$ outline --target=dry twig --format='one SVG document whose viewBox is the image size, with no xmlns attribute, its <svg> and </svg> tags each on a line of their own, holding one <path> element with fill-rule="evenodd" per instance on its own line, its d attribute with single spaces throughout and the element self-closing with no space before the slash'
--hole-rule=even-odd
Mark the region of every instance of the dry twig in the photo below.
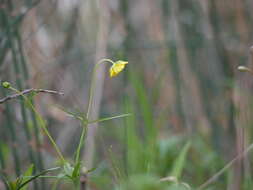
<svg viewBox="0 0 253 190">
<path fill-rule="evenodd" d="M 0 104 L 2 104 L 7 101 L 13 99 L 17 98 L 18 97 L 22 96 L 26 94 L 33 93 L 46 93 L 60 95 L 64 95 L 64 93 L 52 90 L 38 89 L 30 88 L 32 89 L 26 89 L 22 91 L 19 93 L 7 96 L 1 99 L 0 100 Z"/>
</svg>

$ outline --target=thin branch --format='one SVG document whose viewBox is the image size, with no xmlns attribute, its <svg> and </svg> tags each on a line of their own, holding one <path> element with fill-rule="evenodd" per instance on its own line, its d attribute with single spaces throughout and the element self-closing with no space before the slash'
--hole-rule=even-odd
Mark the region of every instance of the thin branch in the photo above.
<svg viewBox="0 0 253 190">
<path fill-rule="evenodd" d="M 198 188 L 197 189 L 197 190 L 201 190 L 205 188 L 212 183 L 219 177 L 228 169 L 238 160 L 241 159 L 249 153 L 249 151 L 253 149 L 253 144 L 251 144 L 244 152 L 238 155 L 233 159 L 219 171 L 208 180 L 204 183 Z"/>
<path fill-rule="evenodd" d="M 0 104 L 2 104 L 7 101 L 13 99 L 14 99 L 23 95 L 31 93 L 46 93 L 58 95 L 64 95 L 64 93 L 52 90 L 40 89 L 36 89 L 32 88 L 30 89 L 26 89 L 22 91 L 21 92 L 16 94 L 10 95 L 1 99 L 0 100 Z"/>
</svg>

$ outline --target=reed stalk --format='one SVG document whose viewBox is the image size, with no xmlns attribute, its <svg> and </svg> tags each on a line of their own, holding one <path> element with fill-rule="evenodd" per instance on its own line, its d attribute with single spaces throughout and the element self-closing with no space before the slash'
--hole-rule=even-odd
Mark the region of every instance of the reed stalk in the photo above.
<svg viewBox="0 0 253 190">
<path fill-rule="evenodd" d="M 37 153 L 36 157 L 37 157 L 36 164 L 40 172 L 44 170 L 43 159 L 40 150 L 41 143 L 39 137 L 39 129 L 38 124 L 35 113 L 34 112 L 30 110 L 29 112 L 33 123 L 33 127 L 34 131 L 35 141 Z M 24 75 L 24 79 L 26 83 L 26 86 L 24 87 L 28 88 L 29 86 L 27 83 L 29 79 L 29 72 L 25 58 L 24 52 L 22 44 L 22 38 L 19 31 L 16 31 L 18 49 L 20 53 L 21 60 L 21 64 L 22 68 L 21 69 Z M 41 185 L 42 189 L 45 189 L 46 187 L 45 180 L 43 179 L 41 179 Z M 31 99 L 31 103 L 34 104 L 33 101 L 33 99 Z"/>
<path fill-rule="evenodd" d="M 7 32 L 7 36 L 9 43 L 12 55 L 13 65 L 16 79 L 16 82 L 18 89 L 22 89 L 24 85 L 23 83 L 24 73 L 23 74 L 20 68 L 20 60 L 18 59 L 17 42 L 17 38 L 16 34 L 15 29 L 11 28 L 10 22 L 8 15 L 5 15 Z M 28 144 L 28 152 L 29 158 L 32 163 L 36 164 L 35 156 L 34 152 L 32 148 L 31 141 L 32 140 L 31 133 L 28 127 L 28 122 L 29 118 L 27 112 L 25 108 L 24 102 L 21 101 L 20 104 L 20 108 L 22 119 L 23 126 L 25 134 Z M 38 189 L 38 185 L 35 179 L 34 182 L 34 188 L 37 189 Z M 35 166 L 34 172 L 36 172 L 36 168 Z"/>
</svg>

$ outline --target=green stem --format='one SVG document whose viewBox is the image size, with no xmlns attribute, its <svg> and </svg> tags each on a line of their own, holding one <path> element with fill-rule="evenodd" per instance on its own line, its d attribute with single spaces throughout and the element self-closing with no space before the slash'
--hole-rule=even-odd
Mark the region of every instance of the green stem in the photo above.
<svg viewBox="0 0 253 190">
<path fill-rule="evenodd" d="M 2 150 L 2 144 L 3 144 L 0 140 L 0 169 L 3 170 L 5 169 L 5 162 Z"/>
<path fill-rule="evenodd" d="M 86 116 L 86 118 L 87 122 L 90 116 L 91 107 L 93 100 L 93 94 L 95 82 L 95 77 L 96 71 L 99 65 L 106 62 L 109 62 L 113 64 L 115 63 L 112 60 L 108 59 L 102 59 L 97 63 L 96 64 L 93 69 L 92 76 L 91 84 L 89 94 L 89 101 Z M 76 165 L 79 161 L 80 163 L 80 152 L 83 145 L 84 138 L 87 131 L 88 123 L 84 121 L 82 121 L 82 125 L 83 127 L 79 143 L 76 154 Z"/>
<path fill-rule="evenodd" d="M 79 161 L 80 163 L 80 155 L 81 149 L 84 143 L 82 142 L 84 142 L 84 138 L 86 134 L 88 125 L 88 123 L 84 123 L 82 120 L 82 127 L 83 127 L 79 143 L 77 150 L 75 162 L 77 165 Z"/>
<path fill-rule="evenodd" d="M 92 75 L 91 85 L 89 93 L 90 93 L 89 96 L 89 100 L 87 112 L 86 117 L 87 121 L 90 115 L 91 107 L 91 106 L 93 99 L 93 93 L 94 89 L 95 77 L 96 71 L 98 67 L 101 63 L 109 62 L 113 64 L 115 63 L 112 60 L 108 59 L 101 59 L 94 67 Z"/>
<path fill-rule="evenodd" d="M 12 114 L 11 108 L 7 103 L 6 106 L 6 113 L 8 126 L 8 130 L 10 131 L 11 138 L 13 143 L 13 147 L 12 148 L 15 165 L 15 168 L 17 176 L 21 175 L 20 174 L 21 169 L 20 168 L 20 163 L 17 149 L 16 144 L 17 141 L 15 132 L 15 128 L 13 124 L 13 120 L 11 117 L 11 112 Z M 6 11 L 2 11 L 3 23 L 6 27 L 5 26 L 7 33 L 7 40 L 8 46 L 12 45 L 12 37 L 11 32 L 8 15 L 7 15 Z M 9 7 L 7 8 L 11 9 L 11 7 Z M 11 4 L 11 1 L 8 2 Z M 14 55 L 13 56 L 14 58 Z"/>
<path fill-rule="evenodd" d="M 37 159 L 38 167 L 40 171 L 43 171 L 44 167 L 43 166 L 42 156 L 40 151 L 39 150 L 40 145 L 39 134 L 38 126 L 35 114 L 34 113 L 31 109 L 30 111 L 31 117 L 32 117 L 33 125 L 35 136 L 35 140 L 36 146 L 38 151 L 36 155 Z M 22 37 L 18 29 L 16 29 L 16 33 L 17 39 L 18 49 L 20 53 L 21 63 L 22 68 L 21 69 L 23 72 L 23 74 L 25 82 L 27 82 L 29 79 L 29 72 L 27 67 L 27 63 L 26 62 L 23 48 L 22 43 Z M 41 180 L 41 185 L 43 190 L 44 189 L 46 188 L 45 184 L 45 180 Z M 31 99 L 31 103 L 33 104 L 33 99 Z M 34 172 L 36 172 L 35 170 Z"/>
<path fill-rule="evenodd" d="M 17 140 L 15 130 L 15 126 L 14 126 L 12 117 L 11 113 L 13 113 L 13 111 L 11 107 L 10 107 L 8 103 L 7 103 L 5 108 L 6 112 L 6 117 L 8 126 L 6 126 L 7 130 L 9 130 L 9 131 L 11 138 L 12 144 L 11 148 L 14 160 L 15 166 L 16 177 L 17 176 L 19 176 L 21 174 L 20 163 L 18 152 L 16 144 L 17 144 Z"/>
<path fill-rule="evenodd" d="M 10 47 L 11 49 L 12 57 L 14 68 L 16 75 L 16 82 L 19 89 L 21 89 L 23 86 L 22 74 L 24 76 L 28 75 L 26 73 L 22 73 L 19 65 L 20 61 L 18 57 L 18 51 L 16 46 L 17 32 L 18 29 L 16 27 L 12 27 L 8 16 L 6 16 L 7 34 L 9 42 Z M 28 127 L 28 116 L 24 105 L 22 101 L 20 104 L 20 107 L 24 128 L 25 133 L 27 141 L 28 141 L 28 153 L 30 159 L 32 163 L 35 163 L 35 159 L 33 150 L 30 143 L 29 142 L 31 142 L 31 135 L 30 131 Z M 38 188 L 37 182 L 35 180 L 34 182 L 35 188 Z"/>
<path fill-rule="evenodd" d="M 52 137 L 49 132 L 44 121 L 41 116 L 37 111 L 33 105 L 27 97 L 23 95 L 20 91 L 12 87 L 8 88 L 18 93 L 23 97 L 30 107 L 35 114 L 38 119 L 38 121 L 40 124 L 44 132 L 47 136 L 54 147 L 56 151 L 62 162 L 63 163 L 65 163 L 65 160 L 60 150 Z"/>
</svg>

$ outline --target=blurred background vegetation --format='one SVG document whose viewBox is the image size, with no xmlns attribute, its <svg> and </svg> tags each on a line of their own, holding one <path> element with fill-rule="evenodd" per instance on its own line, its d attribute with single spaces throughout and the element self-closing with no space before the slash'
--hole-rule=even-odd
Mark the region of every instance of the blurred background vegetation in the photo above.
<svg viewBox="0 0 253 190">
<path fill-rule="evenodd" d="M 41 94 L 33 98 L 36 107 L 46 120 L 50 131 L 67 158 L 72 156 L 77 145 L 81 130 L 80 124 L 55 106 L 59 105 L 74 112 L 85 112 L 88 103 L 89 87 L 92 68 L 97 61 L 103 58 L 129 61 L 126 70 L 116 78 L 109 78 L 107 64 L 100 67 L 96 76 L 96 84 L 92 118 L 105 117 L 125 113 L 132 113 L 131 117 L 106 122 L 90 126 L 82 155 L 86 168 L 97 168 L 88 175 L 87 183 L 90 189 L 163 189 L 157 181 L 168 176 L 175 176 L 181 182 L 185 182 L 195 189 L 211 177 L 252 143 L 252 132 L 253 117 L 252 106 L 253 80 L 250 73 L 240 73 L 236 68 L 241 64 L 253 69 L 250 49 L 253 39 L 253 0 L 187 0 L 18 0 L 0 0 L 0 81 L 9 81 L 20 90 L 32 87 L 57 90 L 66 93 L 63 97 Z M 34 163 L 36 172 L 55 165 L 57 161 L 56 155 L 49 141 L 40 131 L 35 115 L 27 109 L 24 103 L 17 99 L 0 105 L 0 171 L 11 176 L 18 176 L 29 164 Z M 253 189 L 252 168 L 252 156 L 248 153 L 243 159 L 239 159 L 215 181 L 206 188 L 210 190 L 224 189 L 235 190 L 249 190 Z M 50 189 L 53 180 L 37 180 L 31 185 L 31 189 Z M 0 87 L 0 97 L 4 97 L 11 92 Z M 57 189 L 70 189 L 67 183 L 61 183 Z M 4 185 L 0 181 L 0 189 L 4 189 Z"/>
</svg>

